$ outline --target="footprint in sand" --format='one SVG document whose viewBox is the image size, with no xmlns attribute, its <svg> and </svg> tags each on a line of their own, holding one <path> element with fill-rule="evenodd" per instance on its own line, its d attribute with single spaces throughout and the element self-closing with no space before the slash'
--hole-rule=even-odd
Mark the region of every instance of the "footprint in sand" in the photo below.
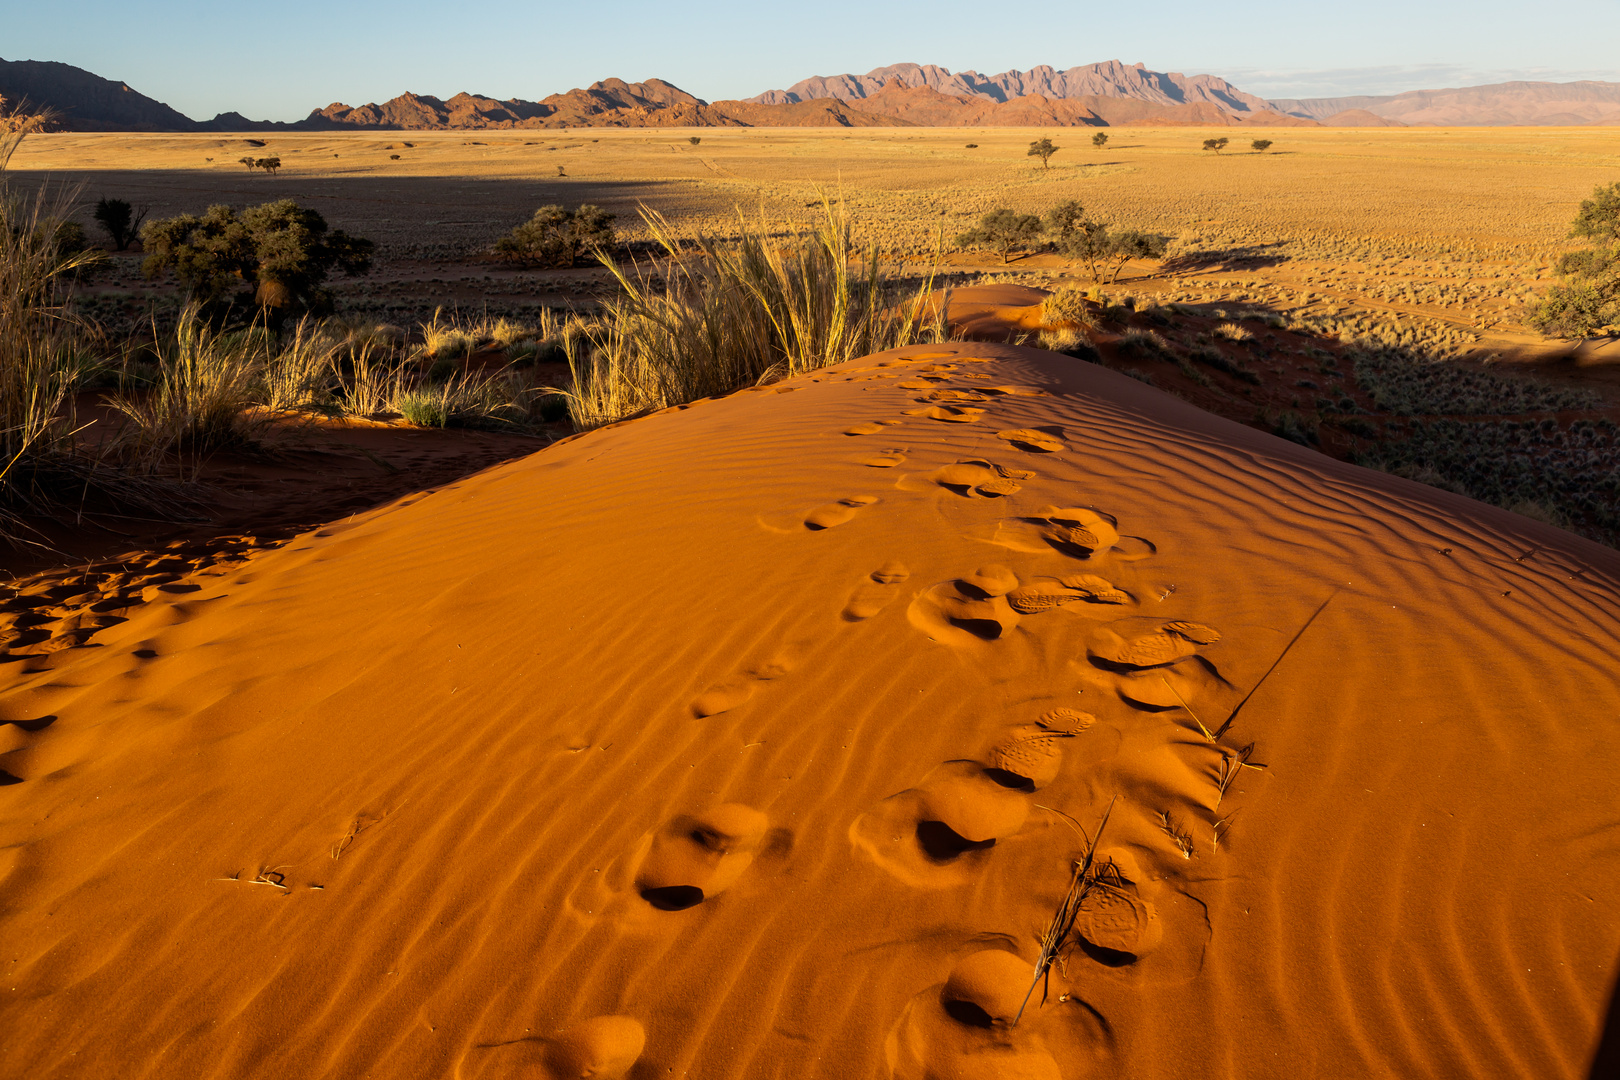
<svg viewBox="0 0 1620 1080">
<path fill-rule="evenodd" d="M 907 460 L 903 448 L 896 448 L 888 448 L 868 456 L 856 459 L 857 463 L 871 468 L 892 468 L 902 464 Z"/>
<path fill-rule="evenodd" d="M 1128 639 L 1105 630 L 1091 648 L 1093 655 L 1111 663 L 1133 668 L 1145 668 L 1166 665 L 1194 655 L 1200 647 L 1218 642 L 1221 638 L 1219 631 L 1200 623 L 1176 621 L 1163 624 L 1155 631 Z"/>
<path fill-rule="evenodd" d="M 903 421 L 888 419 L 858 424 L 844 431 L 845 436 L 860 436 L 880 433 L 890 426 L 901 425 Z"/>
<path fill-rule="evenodd" d="M 705 718 L 735 709 L 751 699 L 764 683 L 780 678 L 792 672 L 798 664 L 799 647 L 789 646 L 754 669 L 711 686 L 692 702 L 691 709 L 696 717 Z"/>
<path fill-rule="evenodd" d="M 966 497 L 976 496 L 994 498 L 1013 494 L 1022 489 L 1021 481 L 1035 478 L 1036 474 L 1032 471 L 1000 466 L 983 459 L 963 459 L 927 474 L 926 479 Z"/>
<path fill-rule="evenodd" d="M 921 416 L 944 422 L 957 423 L 970 423 L 978 420 L 985 415 L 985 409 L 966 406 L 940 405 L 922 409 L 903 410 L 903 415 L 914 416 Z"/>
<path fill-rule="evenodd" d="M 1036 513 L 1049 524 L 1041 535 L 1052 545 L 1065 553 L 1085 558 L 1114 547 L 1119 541 L 1120 537 L 1114 522 L 1095 511 L 1084 508 L 1066 508 L 1048 507 Z"/>
<path fill-rule="evenodd" d="M 878 614 L 893 600 L 898 591 L 898 586 L 909 578 L 909 569 L 902 563 L 891 560 L 870 574 L 868 579 L 857 588 L 842 612 L 842 617 L 845 621 L 854 622 L 865 620 Z"/>
<path fill-rule="evenodd" d="M 998 639 L 1018 625 L 1020 615 L 1008 602 L 1006 596 L 1020 586 L 1016 575 L 1004 565 L 991 564 L 960 580 L 942 583 L 917 595 L 907 612 L 911 624 L 943 644 L 966 645 Z"/>
<path fill-rule="evenodd" d="M 1080 904 L 1073 928 L 1085 953 L 1110 966 L 1122 966 L 1144 958 L 1156 950 L 1163 940 L 1163 927 L 1155 905 L 1139 896 L 1139 884 L 1147 881 L 1130 852 L 1120 849 L 1099 852 L 1095 864 L 1094 884 Z"/>
<path fill-rule="evenodd" d="M 1067 447 L 1059 439 L 1047 433 L 1033 429 L 1019 429 L 997 432 L 997 437 L 1007 441 L 1019 449 L 1029 452 L 1048 453 L 1064 451 Z"/>
<path fill-rule="evenodd" d="M 955 965 L 943 986 L 936 984 L 917 994 L 908 1004 L 885 1042 L 885 1055 L 891 1080 L 942 1080 L 946 1078 L 1003 1078 L 1021 1080 L 1060 1080 L 1063 1075 L 1036 1019 L 1041 1010 L 1041 994 L 1029 995 L 1035 964 L 1006 950 L 986 950 L 970 954 Z"/>
<path fill-rule="evenodd" d="M 1051 581 L 1042 581 L 1023 586 L 1008 595 L 1008 602 L 1019 614 L 1035 614 L 1075 602 L 1108 605 L 1122 605 L 1132 603 L 1132 597 L 1097 574 L 1074 574 Z"/>
<path fill-rule="evenodd" d="M 525 1037 L 491 1042 L 472 1047 L 456 1067 L 455 1080 L 499 1080 L 518 1075 L 544 1080 L 617 1080 L 627 1075 L 644 1050 L 646 1036 L 642 1023 L 628 1016 L 610 1015 L 588 1019 L 548 1038 Z"/>
<path fill-rule="evenodd" d="M 965 881 L 972 870 L 983 862 L 997 841 L 1015 835 L 1026 823 L 1031 805 L 1020 784 L 1010 787 L 978 761 L 956 760 L 936 766 L 917 786 L 887 798 L 851 824 L 850 837 L 855 846 L 900 880 L 921 887 L 945 887 Z"/>
<path fill-rule="evenodd" d="M 862 509 L 877 502 L 877 496 L 852 496 L 818 508 L 804 518 L 806 528 L 817 531 L 833 528 L 849 521 Z"/>
<path fill-rule="evenodd" d="M 660 910 L 679 911 L 699 905 L 733 885 L 764 849 L 784 850 L 790 839 L 784 830 L 771 830 L 766 815 L 751 807 L 736 803 L 720 805 L 700 815 L 676 817 L 654 837 L 634 877 L 634 887 L 643 900 Z"/>
</svg>

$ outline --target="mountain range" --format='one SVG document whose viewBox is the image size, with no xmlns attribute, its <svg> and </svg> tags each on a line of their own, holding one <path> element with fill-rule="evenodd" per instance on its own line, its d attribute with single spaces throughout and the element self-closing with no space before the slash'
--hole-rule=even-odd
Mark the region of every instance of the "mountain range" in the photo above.
<svg viewBox="0 0 1620 1080">
<path fill-rule="evenodd" d="M 1620 82 L 1516 82 L 1379 96 L 1266 100 L 1216 76 L 1158 72 L 1114 60 L 1062 70 L 1047 66 L 986 76 L 970 70 L 955 73 L 935 65 L 896 64 L 865 73 L 813 77 L 748 99 L 707 102 L 659 78 L 633 83 L 614 78 L 535 101 L 497 99 L 463 92 L 447 99 L 412 93 L 355 107 L 336 102 L 295 123 L 252 121 L 232 111 L 198 122 L 126 85 L 64 63 L 0 60 L 0 100 L 54 109 L 60 128 L 90 131 L 398 130 L 554 128 L 586 126 L 667 127 L 837 126 L 848 127 L 951 126 L 1213 126 L 1620 125 Z"/>
</svg>

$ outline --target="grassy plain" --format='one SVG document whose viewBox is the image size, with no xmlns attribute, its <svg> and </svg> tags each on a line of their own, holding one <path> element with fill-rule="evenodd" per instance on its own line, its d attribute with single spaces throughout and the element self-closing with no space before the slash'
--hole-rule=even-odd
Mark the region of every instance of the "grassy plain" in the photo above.
<svg viewBox="0 0 1620 1080">
<path fill-rule="evenodd" d="M 690 131 L 586 129 L 559 133 L 409 132 L 232 136 L 53 135 L 30 138 L 13 164 L 19 176 L 52 174 L 85 192 L 147 204 L 155 216 L 289 196 L 321 210 L 332 224 L 380 242 L 379 273 L 339 287 L 350 304 L 407 321 L 440 304 L 495 311 L 586 300 L 606 284 L 604 274 L 514 271 L 481 257 L 494 239 L 544 204 L 596 202 L 617 213 L 627 239 L 647 239 L 635 211 L 644 202 L 683 227 L 728 234 L 739 211 L 783 226 L 813 222 L 819 190 L 839 193 L 887 257 L 922 264 L 943 234 L 950 269 L 975 275 L 1004 274 L 1035 284 L 1083 273 L 1048 254 L 1025 258 L 1004 269 L 991 253 L 955 253 L 949 239 L 996 206 L 1037 213 L 1070 198 L 1120 226 L 1154 229 L 1177 237 L 1166 264 L 1130 268 L 1119 288 L 1177 299 L 1245 302 L 1358 332 L 1380 323 L 1414 343 L 1461 351 L 1548 352 L 1522 325 L 1524 303 L 1543 289 L 1579 200 L 1620 174 L 1620 147 L 1606 129 L 1299 129 L 1275 133 L 1271 151 L 1253 154 L 1242 139 L 1220 156 L 1199 149 L 1207 131 L 1126 129 L 1097 151 L 1081 131 L 1018 129 L 811 130 L 717 129 Z M 129 303 L 152 289 L 138 282 L 132 256 L 102 286 Z M 1051 135 L 1061 148 L 1048 170 L 1024 154 L 1030 139 Z M 237 158 L 274 153 L 284 164 L 275 177 L 243 168 Z"/>
</svg>

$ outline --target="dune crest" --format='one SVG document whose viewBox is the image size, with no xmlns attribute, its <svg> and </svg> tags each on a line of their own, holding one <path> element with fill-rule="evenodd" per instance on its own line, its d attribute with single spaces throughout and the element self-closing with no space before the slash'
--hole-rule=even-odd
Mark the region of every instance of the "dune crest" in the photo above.
<svg viewBox="0 0 1620 1080">
<path fill-rule="evenodd" d="M 83 647 L 30 656 L 0 670 L 0 940 L 7 942 L 5 1074 L 51 1077 L 602 1076 L 1187 1077 L 1217 1060 L 1230 1075 L 1580 1076 L 1595 1043 L 1620 925 L 1600 900 L 1620 888 L 1605 792 L 1620 769 L 1614 656 L 1620 653 L 1620 555 L 1573 535 L 1445 493 L 1349 465 L 1211 415 L 1102 367 L 1022 347 L 964 343 L 893 351 L 800 378 L 595 431 L 248 558 L 180 593 L 159 590 Z M 1041 938 L 1089 847 L 1098 879 L 1049 978 L 1029 992 Z M 980 392 L 982 383 L 1041 392 L 983 395 L 972 423 L 909 415 L 937 391 Z"/>
</svg>

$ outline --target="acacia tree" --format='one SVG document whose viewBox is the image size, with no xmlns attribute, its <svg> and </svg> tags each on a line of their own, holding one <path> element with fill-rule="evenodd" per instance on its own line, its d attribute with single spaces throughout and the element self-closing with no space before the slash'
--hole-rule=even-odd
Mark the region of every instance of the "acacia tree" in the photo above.
<svg viewBox="0 0 1620 1080">
<path fill-rule="evenodd" d="M 225 204 L 211 207 L 200 217 L 188 214 L 146 223 L 139 234 L 147 255 L 142 268 L 148 279 L 172 272 L 190 295 L 221 320 L 240 304 L 256 307 L 273 326 L 290 315 L 331 313 L 333 296 L 322 284 L 334 268 L 353 276 L 369 272 L 372 242 L 330 228 L 319 213 L 287 199 L 246 208 L 240 214 Z"/>
<path fill-rule="evenodd" d="M 1043 138 L 1031 143 L 1027 152 L 1027 156 L 1038 157 L 1042 162 L 1044 168 L 1049 168 L 1049 158 L 1061 149 L 1048 138 Z"/>
<path fill-rule="evenodd" d="M 1253 151 L 1262 153 L 1269 149 L 1273 144 L 1271 140 L 1263 139 L 1256 139 L 1251 142 L 1251 147 Z"/>
<path fill-rule="evenodd" d="M 1204 139 L 1203 149 L 1207 151 L 1213 150 L 1218 155 L 1228 144 L 1230 140 L 1226 137 Z"/>
<path fill-rule="evenodd" d="M 1115 283 L 1126 265 L 1132 260 L 1142 258 L 1162 258 L 1166 252 L 1170 238 L 1166 235 L 1129 230 L 1115 234 L 1109 238 L 1105 248 L 1105 257 L 1113 263 L 1113 270 L 1108 284 Z"/>
<path fill-rule="evenodd" d="M 556 205 L 540 207 L 528 222 L 519 225 L 494 245 L 495 254 L 511 260 L 529 265 L 574 266 L 585 254 L 612 249 L 617 240 L 611 223 L 616 216 L 594 205 L 586 204 L 575 210 Z"/>
<path fill-rule="evenodd" d="M 1004 206 L 984 215 L 976 227 L 961 234 L 956 239 L 957 246 L 964 247 L 990 246 L 1000 254 L 1005 266 L 1010 260 L 1010 254 L 1014 249 L 1031 244 L 1043 231 L 1039 217 L 1028 214 L 1019 214 Z"/>
<path fill-rule="evenodd" d="M 100 224 L 118 251 L 125 251 L 138 235 L 149 209 L 145 207 L 137 209 L 125 200 L 109 200 L 104 197 L 99 200 L 92 213 L 94 220 Z"/>
<path fill-rule="evenodd" d="M 1099 150 L 1104 148 L 1109 139 L 1109 135 L 1104 132 L 1098 132 L 1092 136 L 1092 145 Z"/>
<path fill-rule="evenodd" d="M 1606 187 L 1598 185 L 1591 198 L 1583 201 L 1568 236 L 1593 240 L 1592 246 L 1563 254 L 1553 268 L 1561 280 L 1531 312 L 1530 325 L 1548 337 L 1581 338 L 1620 328 L 1620 234 L 1620 181 Z"/>
<path fill-rule="evenodd" d="M 268 174 L 273 175 L 281 166 L 281 162 L 278 156 L 269 157 L 257 159 L 256 166 L 265 170 Z"/>
</svg>

